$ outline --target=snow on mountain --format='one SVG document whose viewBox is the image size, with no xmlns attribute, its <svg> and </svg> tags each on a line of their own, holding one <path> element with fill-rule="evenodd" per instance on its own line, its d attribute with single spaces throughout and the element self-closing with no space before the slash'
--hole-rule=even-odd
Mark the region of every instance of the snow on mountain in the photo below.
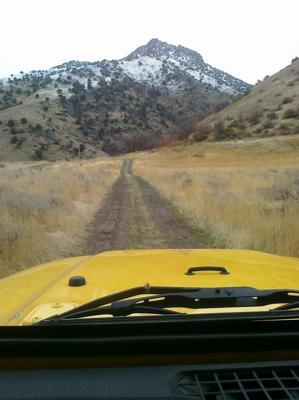
<svg viewBox="0 0 299 400">
<path fill-rule="evenodd" d="M 94 88 L 103 78 L 108 85 L 113 79 L 122 80 L 128 77 L 137 82 L 152 86 L 162 86 L 173 92 L 177 92 L 179 88 L 185 86 L 180 84 L 186 79 L 193 79 L 197 82 L 207 86 L 221 93 L 233 96 L 247 91 L 250 85 L 232 76 L 205 63 L 202 56 L 196 52 L 181 46 L 174 46 L 156 39 L 152 39 L 149 43 L 138 48 L 125 58 L 118 60 L 90 62 L 84 61 L 71 61 L 52 68 L 47 71 L 32 71 L 28 74 L 21 73 L 2 79 L 2 84 L 8 84 L 11 80 L 20 79 L 44 77 L 48 77 L 53 81 L 57 81 L 62 83 L 72 82 L 76 80 L 87 87 L 89 79 L 89 84 Z"/>
<path fill-rule="evenodd" d="M 157 79 L 153 82 L 151 79 L 154 72 L 161 77 L 161 70 L 168 71 L 169 74 L 177 71 L 181 71 L 201 82 L 210 85 L 218 91 L 230 94 L 237 94 L 241 92 L 246 92 L 250 88 L 248 84 L 232 76 L 205 63 L 201 55 L 194 51 L 181 46 L 170 45 L 157 39 L 152 39 L 148 44 L 140 47 L 128 56 L 123 59 L 126 64 L 126 68 L 129 68 L 128 64 L 130 63 L 136 66 L 141 67 L 148 64 L 148 68 L 143 68 L 148 71 L 148 75 L 143 74 L 143 79 L 152 83 L 160 84 L 161 82 Z M 151 71 L 150 65 L 153 66 Z M 156 69 L 159 65 L 159 70 Z M 138 75 L 136 70 L 135 74 Z"/>
<path fill-rule="evenodd" d="M 139 58 L 133 59 L 130 61 L 128 60 L 120 61 L 120 67 L 123 73 L 133 79 L 139 82 L 146 82 L 155 84 L 160 83 L 161 77 L 161 70 L 163 64 L 161 60 L 148 56 L 144 56 Z"/>
</svg>

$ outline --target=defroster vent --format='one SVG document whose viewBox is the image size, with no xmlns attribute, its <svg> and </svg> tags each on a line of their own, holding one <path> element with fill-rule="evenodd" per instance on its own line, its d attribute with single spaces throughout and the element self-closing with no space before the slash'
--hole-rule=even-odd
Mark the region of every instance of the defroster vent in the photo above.
<svg viewBox="0 0 299 400">
<path fill-rule="evenodd" d="M 179 393 L 185 397 L 195 398 L 205 400 L 281 400 L 290 399 L 299 400 L 299 366 L 293 367 L 266 367 L 233 369 L 196 371 L 188 371 L 180 373 L 177 377 L 176 386 Z"/>
</svg>

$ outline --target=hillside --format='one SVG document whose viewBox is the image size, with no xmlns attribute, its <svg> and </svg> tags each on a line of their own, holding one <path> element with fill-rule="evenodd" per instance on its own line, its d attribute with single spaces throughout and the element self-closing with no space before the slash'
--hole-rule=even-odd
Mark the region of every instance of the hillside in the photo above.
<svg viewBox="0 0 299 400">
<path fill-rule="evenodd" d="M 193 135 L 194 139 L 200 141 L 207 139 L 209 137 L 218 140 L 251 137 L 268 137 L 276 135 L 299 134 L 299 59 L 295 58 L 290 65 L 272 76 L 265 77 L 263 81 L 258 83 L 252 88 L 250 93 L 242 97 L 224 109 L 201 120 L 198 124 L 197 129 L 197 133 Z"/>
<path fill-rule="evenodd" d="M 250 86 L 242 81 L 205 63 L 201 55 L 192 50 L 179 46 L 174 46 L 153 38 L 148 44 L 140 47 L 123 59 L 119 60 L 89 62 L 71 61 L 44 71 L 21 72 L 17 75 L 0 80 L 0 160 L 67 159 L 75 157 L 96 157 L 105 153 L 116 154 L 154 146 L 167 141 L 174 137 L 183 137 L 194 129 L 194 124 L 199 114 L 203 116 L 230 103 L 235 97 L 247 92 Z"/>
</svg>

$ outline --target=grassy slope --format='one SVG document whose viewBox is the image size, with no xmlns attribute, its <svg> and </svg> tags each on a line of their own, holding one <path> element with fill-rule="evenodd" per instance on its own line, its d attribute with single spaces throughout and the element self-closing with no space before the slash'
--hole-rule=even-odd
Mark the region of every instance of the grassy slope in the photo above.
<svg viewBox="0 0 299 400">
<path fill-rule="evenodd" d="M 205 130 L 211 129 L 214 136 L 219 139 L 239 138 L 251 136 L 269 136 L 299 133 L 299 59 L 282 70 L 270 77 L 266 78 L 255 86 L 250 93 L 219 112 L 212 115 L 200 122 L 199 129 L 203 135 Z M 287 118 L 286 112 L 290 110 L 294 111 L 294 116 Z M 224 124 L 224 131 L 219 130 L 219 122 Z"/>
<path fill-rule="evenodd" d="M 135 155 L 134 171 L 145 178 L 170 200 L 201 229 L 214 236 L 214 243 L 220 247 L 243 248 L 254 249 L 292 256 L 299 256 L 299 230 L 297 219 L 299 212 L 299 191 L 298 187 L 299 177 L 299 136 L 281 136 L 272 138 L 186 145 L 178 145 L 148 153 L 140 153 Z"/>
<path fill-rule="evenodd" d="M 57 97 L 53 97 L 54 87 L 38 90 L 39 97 L 37 99 L 34 94 L 22 99 L 23 104 L 13 106 L 0 111 L 0 152 L 0 161 L 26 161 L 35 159 L 35 151 L 44 145 L 43 158 L 49 160 L 71 159 L 77 156 L 72 151 L 80 143 L 85 145 L 84 158 L 99 156 L 108 156 L 100 150 L 100 146 L 91 142 L 79 131 L 74 119 L 70 115 L 64 114 L 58 102 Z M 15 128 L 17 132 L 14 136 L 11 131 L 7 124 L 9 119 L 13 119 L 16 123 Z M 11 143 L 11 139 L 13 136 L 24 140 L 21 146 Z M 42 131 L 35 131 L 30 126 L 35 127 L 38 123 L 42 126 Z M 20 118 L 26 118 L 28 122 L 25 124 L 20 123 Z M 48 106 L 48 110 L 44 111 L 44 106 Z M 46 101 L 49 95 L 50 101 Z"/>
</svg>

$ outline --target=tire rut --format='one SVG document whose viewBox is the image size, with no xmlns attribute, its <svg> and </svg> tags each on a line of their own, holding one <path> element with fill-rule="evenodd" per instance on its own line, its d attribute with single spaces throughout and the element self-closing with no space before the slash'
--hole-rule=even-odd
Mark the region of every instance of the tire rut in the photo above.
<svg viewBox="0 0 299 400">
<path fill-rule="evenodd" d="M 96 254 L 103 251 L 127 249 L 166 248 L 201 248 L 205 246 L 200 237 L 192 231 L 193 230 L 177 217 L 171 208 L 159 195 L 152 186 L 141 178 L 132 174 L 132 160 L 124 160 L 122 164 L 119 176 L 106 196 L 101 207 L 95 216 L 93 221 L 89 226 L 85 249 L 85 254 Z"/>
</svg>

